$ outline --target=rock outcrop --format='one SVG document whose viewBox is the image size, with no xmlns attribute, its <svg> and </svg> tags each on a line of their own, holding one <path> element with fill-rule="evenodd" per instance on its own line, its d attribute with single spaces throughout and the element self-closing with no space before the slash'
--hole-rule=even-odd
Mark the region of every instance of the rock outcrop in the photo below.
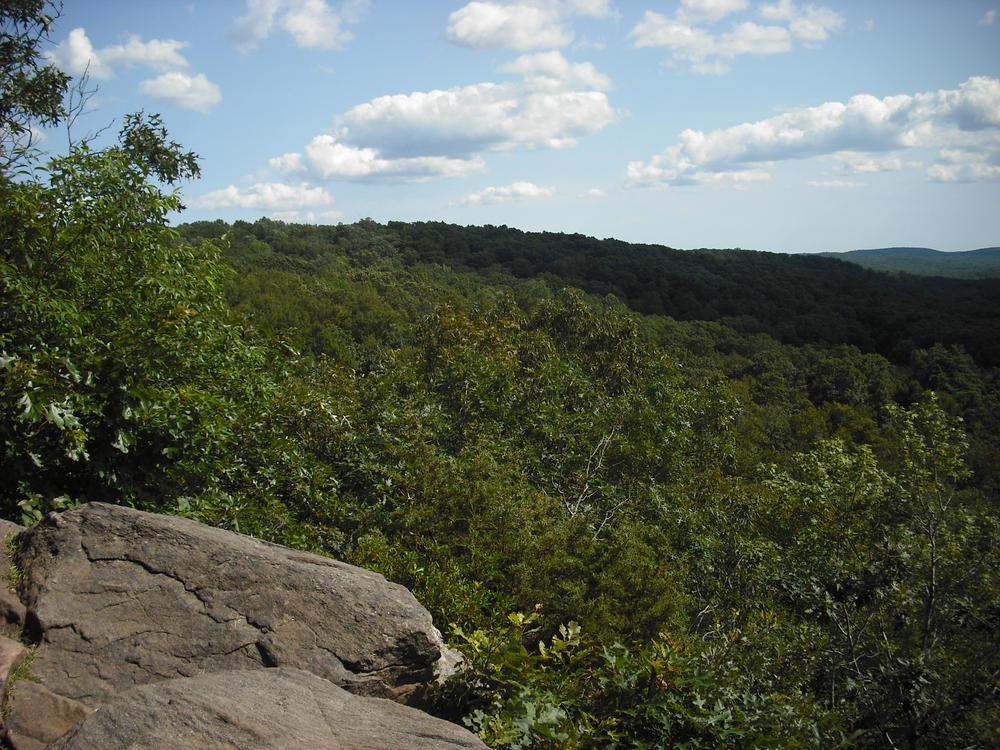
<svg viewBox="0 0 1000 750">
<path fill-rule="evenodd" d="M 7 744 L 14 750 L 42 750 L 65 734 L 72 726 L 89 713 L 88 709 L 77 701 L 54 694 L 39 683 L 29 680 L 21 680 L 17 684 L 10 700 L 10 709 L 6 718 Z"/>
<path fill-rule="evenodd" d="M 16 559 L 22 573 L 21 591 L 29 637 L 42 645 L 33 670 L 50 689 L 88 705 L 99 705 L 118 690 L 160 679 L 201 674 L 210 671 L 286 666 L 299 667 L 360 694 L 393 697 L 412 686 L 432 680 L 443 646 L 427 612 L 407 590 L 374 573 L 326 558 L 296 551 L 180 518 L 146 513 L 117 506 L 91 503 L 51 517 L 25 534 Z"/>
<path fill-rule="evenodd" d="M 53 747 L 117 747 L 93 732 L 139 732 L 131 747 L 165 747 L 136 717 L 174 705 L 187 707 L 186 732 L 208 731 L 204 739 L 170 747 L 484 747 L 473 735 L 458 727 L 389 701 L 410 702 L 458 658 L 444 646 L 429 614 L 408 591 L 373 572 L 171 516 L 163 516 L 92 502 L 50 517 L 19 536 L 15 560 L 20 600 L 0 600 L 7 619 L 36 648 L 31 670 L 42 686 L 14 692 L 8 742 L 15 747 L 42 748 L 88 712 L 98 708 Z M 229 743 L 211 724 L 217 717 L 246 718 L 246 730 L 261 731 L 261 723 L 273 723 L 278 734 L 262 734 L 258 744 Z M 60 725 L 31 729 L 29 718 L 54 701 L 64 708 Z M 282 744 L 279 737 L 323 737 L 339 722 L 342 732 L 323 743 L 309 739 Z M 418 745 L 412 736 L 453 736 L 471 744 L 442 739 L 435 745 Z M 301 716 L 292 705 L 310 695 L 317 696 Z M 415 729 L 417 719 L 428 721 L 439 729 Z M 392 739 L 363 739 L 367 731 Z M 178 718 L 157 720 L 176 728 Z"/>
<path fill-rule="evenodd" d="M 125 750 L 136 747 L 145 750 L 174 750 L 178 748 L 280 750 L 427 750 L 443 748 L 485 748 L 479 740 L 460 727 L 389 700 L 358 697 L 310 673 L 290 668 L 237 672 L 218 672 L 197 677 L 172 679 L 127 690 L 74 726 L 49 750 Z"/>
</svg>

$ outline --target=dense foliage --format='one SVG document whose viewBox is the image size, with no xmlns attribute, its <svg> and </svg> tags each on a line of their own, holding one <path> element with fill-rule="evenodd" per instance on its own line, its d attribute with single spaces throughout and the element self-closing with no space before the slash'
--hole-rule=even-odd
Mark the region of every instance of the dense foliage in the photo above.
<svg viewBox="0 0 1000 750">
<path fill-rule="evenodd" d="M 316 366 L 314 386 L 327 393 L 340 422 L 317 446 L 338 482 L 328 504 L 344 535 L 337 553 L 411 586 L 470 655 L 470 671 L 442 700 L 442 712 L 467 723 L 497 746 L 613 747 L 988 746 L 997 740 L 997 418 L 997 374 L 950 340 L 898 353 L 898 362 L 845 344 L 784 345 L 765 333 L 749 335 L 719 322 L 688 322 L 631 312 L 618 298 L 586 296 L 552 275 L 520 279 L 495 268 L 480 272 L 419 262 L 399 225 L 298 226 L 263 220 L 250 224 L 198 223 L 180 227 L 185 237 L 226 237 L 237 274 L 228 285 L 229 302 Z M 996 315 L 996 302 L 979 297 L 981 315 Z"/>
<path fill-rule="evenodd" d="M 442 690 L 434 710 L 469 726 L 495 747 L 813 747 L 986 748 L 1000 746 L 1000 554 L 997 547 L 999 394 L 995 339 L 974 340 L 1000 313 L 987 283 L 894 281 L 835 261 L 727 251 L 682 252 L 579 237 L 429 224 L 299 226 L 270 221 L 168 225 L 165 217 L 181 205 L 175 184 L 197 174 L 197 158 L 170 141 L 158 117 L 128 117 L 116 143 L 99 151 L 82 144 L 45 162 L 25 151 L 26 167 L 0 175 L 0 511 L 30 524 L 50 509 L 94 499 L 177 513 L 374 568 L 411 588 L 468 658 L 468 668 Z"/>
<path fill-rule="evenodd" d="M 899 247 L 821 254 L 828 257 L 834 257 L 875 270 L 931 276 L 963 278 L 1000 278 L 1000 247 L 983 248 L 959 252 L 943 252 L 925 248 L 912 248 Z"/>
</svg>

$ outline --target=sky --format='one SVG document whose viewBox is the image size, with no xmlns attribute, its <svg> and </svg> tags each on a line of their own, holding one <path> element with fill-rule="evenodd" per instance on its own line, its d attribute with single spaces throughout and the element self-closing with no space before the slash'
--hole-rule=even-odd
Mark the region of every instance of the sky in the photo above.
<svg viewBox="0 0 1000 750">
<path fill-rule="evenodd" d="M 202 178 L 182 186 L 186 208 L 177 221 L 272 218 L 292 222 L 431 221 L 574 233 L 683 248 L 734 247 L 781 252 L 839 251 L 888 246 L 918 246 L 953 251 L 1000 245 L 1000 1 L 954 0 L 764 0 L 473 0 L 66 0 L 45 53 L 51 62 L 97 88 L 71 130 L 76 141 L 109 125 L 112 134 L 129 112 L 161 113 L 171 137 L 201 156 Z M 67 141 L 65 131 L 45 133 L 52 151 Z"/>
</svg>

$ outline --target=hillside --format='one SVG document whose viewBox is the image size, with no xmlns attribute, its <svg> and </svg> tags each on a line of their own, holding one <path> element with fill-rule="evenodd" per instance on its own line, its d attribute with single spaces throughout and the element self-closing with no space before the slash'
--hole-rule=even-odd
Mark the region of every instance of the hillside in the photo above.
<svg viewBox="0 0 1000 750">
<path fill-rule="evenodd" d="M 4 292 L 0 306 L 3 330 L 0 502 L 4 515 L 34 525 L 48 512 L 95 500 L 179 515 L 364 566 L 412 589 L 469 664 L 433 707 L 440 716 L 464 723 L 492 747 L 701 746 L 883 746 L 883 736 L 921 723 L 924 746 L 990 746 L 999 728 L 994 702 L 1000 565 L 995 544 L 1000 398 L 990 344 L 965 350 L 967 328 L 996 320 L 996 297 L 987 281 L 895 279 L 834 260 L 727 251 L 680 251 L 565 235 L 421 224 L 309 226 L 274 222 L 198 222 L 171 230 L 161 219 L 175 205 L 149 187 L 124 151 L 78 153 L 54 185 L 6 183 Z M 123 213 L 119 203 L 75 199 L 92 180 L 110 181 L 104 195 L 147 195 Z M 690 317 L 638 312 L 646 292 Z M 877 352 L 883 336 L 893 360 Z M 929 665 L 915 682 L 913 664 Z"/>
<path fill-rule="evenodd" d="M 1000 279 L 968 280 L 890 276 L 840 261 L 811 255 L 790 255 L 742 250 L 682 250 L 567 234 L 526 232 L 506 227 L 464 227 L 439 223 L 388 223 L 385 227 L 366 220 L 350 226 L 324 227 L 284 224 L 264 219 L 252 224 L 237 221 L 233 226 L 199 223 L 186 230 L 190 235 L 220 236 L 226 232 L 236 254 L 252 241 L 266 244 L 271 253 L 309 263 L 325 264 L 344 254 L 353 262 L 366 262 L 355 245 L 364 234 L 382 257 L 408 269 L 425 264 L 440 265 L 485 279 L 546 279 L 553 287 L 571 286 L 599 296 L 612 295 L 637 312 L 685 321 L 709 321 L 721 323 L 744 335 L 765 333 L 785 344 L 853 345 L 866 352 L 876 352 L 902 364 L 913 348 L 924 348 L 940 342 L 963 346 L 983 366 L 1000 366 L 1000 341 L 992 334 L 1000 328 Z"/>
<path fill-rule="evenodd" d="M 894 247 L 889 248 L 859 250 L 837 253 L 833 252 L 819 253 L 820 256 L 841 259 L 874 270 L 921 275 L 971 279 L 1000 277 L 1000 246 L 961 252 L 943 252 L 926 248 Z"/>
</svg>

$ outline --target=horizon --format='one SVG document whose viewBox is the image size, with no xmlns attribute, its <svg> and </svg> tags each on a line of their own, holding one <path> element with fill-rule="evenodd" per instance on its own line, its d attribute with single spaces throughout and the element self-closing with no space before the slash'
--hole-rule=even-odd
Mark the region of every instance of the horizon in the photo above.
<svg viewBox="0 0 1000 750">
<path fill-rule="evenodd" d="M 72 75 L 86 71 L 99 90 L 76 125 L 75 138 L 139 109 L 162 114 L 171 137 L 201 156 L 202 178 L 183 187 L 186 209 L 178 221 L 275 219 L 305 223 L 439 221 L 466 226 L 493 224 L 680 248 L 743 248 L 789 254 L 916 246 L 952 252 L 1000 246 L 1000 3 L 971 0 L 949 4 L 719 0 L 646 1 L 542 0 L 404 3 L 399 0 L 226 0 L 171 3 L 82 0 L 67 3 L 53 30 L 48 58 Z M 66 136 L 55 130 L 42 145 L 58 150 Z"/>
<path fill-rule="evenodd" d="M 895 246 L 858 248 L 834 251 L 826 250 L 800 251 L 792 252 L 743 247 L 713 247 L 705 246 L 684 248 L 671 246 L 656 242 L 635 242 L 615 237 L 602 237 L 575 232 L 541 229 L 523 229 L 517 226 L 489 224 L 459 224 L 455 222 L 441 222 L 467 229 L 493 227 L 526 233 L 580 234 L 588 239 L 599 241 L 613 241 L 639 245 L 660 246 L 670 250 L 692 251 L 705 250 L 726 250 L 783 254 L 837 255 L 867 252 L 878 252 L 888 250 L 908 250 L 927 251 L 947 255 L 958 255 L 989 250 L 1000 250 L 1000 246 L 989 246 L 957 250 L 942 250 L 921 246 Z M 219 219 L 231 225 L 236 221 L 244 221 L 251 224 L 260 219 L 269 219 L 291 225 L 316 226 L 332 226 L 349 225 L 365 221 L 375 221 L 382 227 L 392 222 L 411 223 L 431 222 L 435 220 L 423 220 L 403 221 L 391 218 L 384 221 L 378 221 L 370 217 L 361 217 L 352 221 L 313 222 L 306 221 L 300 222 L 273 217 L 261 216 L 252 219 L 237 219 L 228 221 L 214 217 L 190 221 L 181 213 L 175 226 L 202 221 L 212 222 Z"/>
</svg>

